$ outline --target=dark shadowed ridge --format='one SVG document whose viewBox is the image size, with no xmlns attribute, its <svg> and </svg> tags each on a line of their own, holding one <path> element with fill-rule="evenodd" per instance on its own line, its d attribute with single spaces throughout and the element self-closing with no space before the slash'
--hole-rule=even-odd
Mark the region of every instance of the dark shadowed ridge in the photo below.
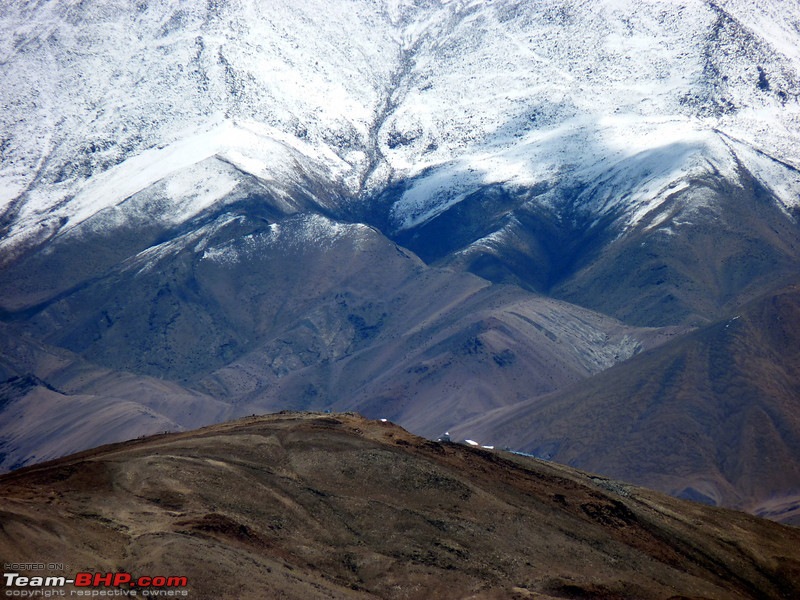
<svg viewBox="0 0 800 600">
<path fill-rule="evenodd" d="M 283 413 L 107 446 L 1 476 L 0 553 L 17 561 L 62 562 L 68 556 L 71 570 L 128 571 L 136 576 L 157 571 L 187 577 L 192 598 L 632 598 L 779 599 L 800 595 L 800 530 L 736 512 L 692 503 L 534 459 L 415 437 L 389 422 L 370 421 L 353 414 Z"/>
<path fill-rule="evenodd" d="M 735 507 L 797 524 L 800 514 L 800 383 L 797 369 L 800 359 L 800 286 L 794 285 L 752 301 L 725 319 L 639 355 L 584 382 L 546 397 L 531 399 L 454 429 L 454 434 L 496 444 L 505 444 L 552 460 L 603 473 L 694 500 Z"/>
<path fill-rule="evenodd" d="M 30 302 L 30 289 L 37 289 L 37 304 L 0 321 L 0 429 L 0 469 L 14 468 L 102 444 L 167 430 L 191 429 L 245 415 L 283 410 L 355 410 L 373 417 L 387 417 L 427 437 L 486 411 L 561 388 L 670 337 L 673 332 L 631 327 L 597 313 L 509 286 L 494 285 L 473 275 L 432 268 L 367 225 L 343 223 L 312 214 L 277 217 L 264 199 L 255 198 L 203 216 L 177 237 L 147 250 L 140 248 L 146 232 L 128 237 L 91 232 L 91 221 L 77 238 L 55 242 L 52 254 L 34 256 L 0 273 L 0 299 Z M 124 260 L 104 254 L 103 248 L 122 249 L 135 254 Z M 25 379 L 42 383 L 20 387 L 13 382 Z M 81 262 L 81 269 L 69 272 L 69 261 Z"/>
</svg>

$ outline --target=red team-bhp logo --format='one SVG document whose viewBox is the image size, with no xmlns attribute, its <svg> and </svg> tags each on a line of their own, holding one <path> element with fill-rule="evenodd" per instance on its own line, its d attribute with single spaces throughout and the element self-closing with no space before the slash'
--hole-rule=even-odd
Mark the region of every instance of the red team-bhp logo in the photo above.
<svg viewBox="0 0 800 600">
<path fill-rule="evenodd" d="M 126 586 L 148 588 L 146 587 L 163 588 L 182 588 L 187 586 L 187 578 L 178 576 L 157 576 L 151 577 L 143 576 L 134 579 L 131 574 L 123 572 L 113 573 L 96 573 L 83 572 L 75 574 L 74 583 L 75 587 L 117 587 Z"/>
<path fill-rule="evenodd" d="M 3 573 L 7 596 L 33 598 L 37 597 L 70 596 L 149 596 L 153 597 L 166 596 L 171 597 L 188 595 L 186 589 L 188 582 L 186 576 L 147 576 L 133 577 L 130 573 L 122 572 L 105 573 L 89 572 L 79 572 L 72 579 L 61 576 L 24 576 L 17 573 Z M 50 589 L 46 590 L 42 588 L 63 588 L 68 585 L 73 585 L 78 590 Z M 41 588 L 36 591 L 29 588 Z"/>
</svg>

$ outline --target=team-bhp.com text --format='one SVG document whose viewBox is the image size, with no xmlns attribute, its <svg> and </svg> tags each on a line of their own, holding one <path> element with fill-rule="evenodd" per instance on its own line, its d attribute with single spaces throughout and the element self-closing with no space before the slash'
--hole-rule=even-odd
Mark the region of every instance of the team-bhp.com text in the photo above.
<svg viewBox="0 0 800 600">
<path fill-rule="evenodd" d="M 188 597 L 187 584 L 187 578 L 183 576 L 143 576 L 134 578 L 130 573 L 121 572 L 111 573 L 101 573 L 79 572 L 72 579 L 61 576 L 24 576 L 17 573 L 4 573 L 5 596 L 25 598 L 72 596 L 97 597 L 126 596 L 163 597 Z M 72 584 L 77 588 L 86 588 L 68 590 L 58 589 Z"/>
</svg>

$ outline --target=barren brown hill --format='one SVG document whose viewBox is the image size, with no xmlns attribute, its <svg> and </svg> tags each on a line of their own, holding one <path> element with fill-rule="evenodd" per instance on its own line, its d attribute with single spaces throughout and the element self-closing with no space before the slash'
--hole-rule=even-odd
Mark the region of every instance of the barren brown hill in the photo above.
<svg viewBox="0 0 800 600">
<path fill-rule="evenodd" d="M 108 446 L 0 477 L 0 554 L 5 561 L 69 563 L 69 570 L 126 571 L 138 575 L 170 574 L 187 577 L 192 598 L 696 598 L 796 598 L 800 593 L 800 530 L 732 511 L 703 506 L 533 459 L 419 438 L 392 424 L 345 414 L 284 413 Z"/>
</svg>

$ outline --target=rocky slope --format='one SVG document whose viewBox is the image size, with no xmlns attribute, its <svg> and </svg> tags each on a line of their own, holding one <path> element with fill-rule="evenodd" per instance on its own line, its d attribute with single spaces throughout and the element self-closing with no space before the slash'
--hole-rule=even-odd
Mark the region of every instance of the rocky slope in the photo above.
<svg viewBox="0 0 800 600">
<path fill-rule="evenodd" d="M 69 570 L 127 571 L 138 577 L 156 571 L 188 577 L 190 596 L 224 598 L 433 598 L 786 598 L 800 593 L 800 561 L 796 558 L 799 530 L 734 512 L 694 504 L 538 460 L 420 439 L 394 425 L 350 415 L 285 413 L 111 446 L 1 476 L 2 518 L 0 553 L 16 562 L 62 562 L 69 556 Z"/>
<path fill-rule="evenodd" d="M 800 435 L 800 383 L 796 367 L 800 358 L 800 288 L 796 285 L 746 304 L 736 315 L 672 341 L 570 388 L 493 412 L 454 430 L 454 435 L 490 443 L 496 439 L 536 455 L 590 470 L 599 469 L 610 475 L 706 503 L 733 506 L 798 524 Z"/>
</svg>

